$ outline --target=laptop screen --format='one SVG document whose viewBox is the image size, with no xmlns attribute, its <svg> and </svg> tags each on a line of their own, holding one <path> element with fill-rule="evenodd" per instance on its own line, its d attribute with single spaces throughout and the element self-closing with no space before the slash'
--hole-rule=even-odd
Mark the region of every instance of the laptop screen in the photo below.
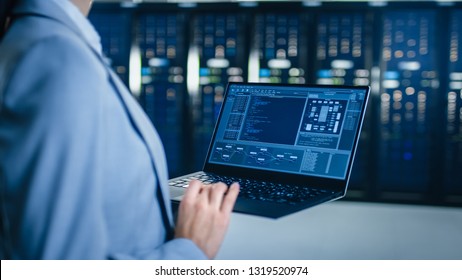
<svg viewBox="0 0 462 280">
<path fill-rule="evenodd" d="M 261 84 L 245 84 L 231 83 L 228 88 L 227 93 L 208 159 L 208 163 L 271 171 L 275 171 L 337 179 L 346 179 L 350 159 L 354 149 L 356 133 L 361 123 L 361 111 L 366 100 L 367 88 L 318 86 L 314 87 Z"/>
</svg>

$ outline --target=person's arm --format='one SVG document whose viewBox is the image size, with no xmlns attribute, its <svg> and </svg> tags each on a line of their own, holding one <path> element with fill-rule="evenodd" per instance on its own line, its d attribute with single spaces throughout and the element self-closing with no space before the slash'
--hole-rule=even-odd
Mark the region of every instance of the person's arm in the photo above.
<svg viewBox="0 0 462 280">
<path fill-rule="evenodd" d="M 1 110 L 0 137 L 0 164 L 6 178 L 7 207 L 15 258 L 28 259 L 102 259 L 106 257 L 108 243 L 104 217 L 101 190 L 101 172 L 100 168 L 103 164 L 101 154 L 105 136 L 101 132 L 100 116 L 103 112 L 100 99 L 101 87 L 92 87 L 106 81 L 96 81 L 101 74 L 95 76 L 94 70 L 86 71 L 85 65 L 91 65 L 91 58 L 78 51 L 79 45 L 68 38 L 48 38 L 31 47 L 18 63 L 7 86 Z"/>
</svg>

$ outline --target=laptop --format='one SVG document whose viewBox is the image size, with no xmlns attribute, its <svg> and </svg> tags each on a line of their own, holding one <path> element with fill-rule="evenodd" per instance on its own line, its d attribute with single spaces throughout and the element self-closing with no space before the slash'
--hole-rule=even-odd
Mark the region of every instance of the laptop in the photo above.
<svg viewBox="0 0 462 280">
<path fill-rule="evenodd" d="M 197 172 L 169 180 L 171 198 L 174 206 L 180 202 L 190 180 L 197 179 L 206 183 L 223 182 L 229 185 L 233 182 L 240 182 L 240 193 L 233 211 L 271 218 L 278 218 L 326 202 L 338 199 L 345 196 L 369 96 L 370 88 L 366 86 L 296 85 L 253 83 L 238 83 L 230 82 L 227 87 L 224 98 L 202 171 Z"/>
</svg>

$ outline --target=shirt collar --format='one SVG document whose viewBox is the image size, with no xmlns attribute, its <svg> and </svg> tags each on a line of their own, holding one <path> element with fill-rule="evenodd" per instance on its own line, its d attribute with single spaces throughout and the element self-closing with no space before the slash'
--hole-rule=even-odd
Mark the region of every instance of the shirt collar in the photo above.
<svg viewBox="0 0 462 280">
<path fill-rule="evenodd" d="M 102 53 L 101 41 L 100 37 L 88 19 L 79 11 L 77 7 L 68 0 L 62 1 L 64 0 L 52 0 L 63 10 L 73 23 L 74 23 L 91 46 L 93 48 L 100 54 Z"/>
</svg>

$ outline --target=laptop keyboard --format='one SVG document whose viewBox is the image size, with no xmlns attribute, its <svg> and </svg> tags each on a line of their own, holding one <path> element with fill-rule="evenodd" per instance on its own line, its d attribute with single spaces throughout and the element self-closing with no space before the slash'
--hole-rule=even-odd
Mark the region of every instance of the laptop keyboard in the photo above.
<svg viewBox="0 0 462 280">
<path fill-rule="evenodd" d="M 219 182 L 223 182 L 230 186 L 234 182 L 238 182 L 240 185 L 240 190 L 239 197 L 242 197 L 255 200 L 273 202 L 293 205 L 317 198 L 319 196 L 327 196 L 335 193 L 334 192 L 321 189 L 310 188 L 292 185 L 288 185 L 254 180 L 231 177 L 214 175 L 204 173 L 200 173 L 193 176 L 168 182 L 171 186 L 182 187 L 186 188 L 190 180 L 196 179 L 208 184 Z"/>
</svg>

